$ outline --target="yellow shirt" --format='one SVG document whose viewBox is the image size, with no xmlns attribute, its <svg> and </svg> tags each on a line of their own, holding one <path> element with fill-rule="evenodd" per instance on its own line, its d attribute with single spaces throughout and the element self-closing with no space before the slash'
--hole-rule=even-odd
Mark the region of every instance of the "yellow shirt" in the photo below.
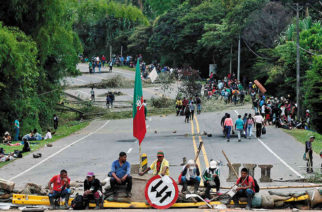
<svg viewBox="0 0 322 212">
<path fill-rule="evenodd" d="M 157 160 L 156 160 L 151 164 L 150 169 L 153 170 L 153 175 L 157 175 L 161 174 L 162 171 L 164 166 L 168 167 L 165 173 L 165 175 L 168 175 L 169 177 L 169 162 L 167 160 L 163 159 L 161 164 L 159 172 L 157 172 Z"/>
<path fill-rule="evenodd" d="M 177 100 L 176 103 L 177 106 L 182 106 L 182 101 L 181 100 Z"/>
</svg>

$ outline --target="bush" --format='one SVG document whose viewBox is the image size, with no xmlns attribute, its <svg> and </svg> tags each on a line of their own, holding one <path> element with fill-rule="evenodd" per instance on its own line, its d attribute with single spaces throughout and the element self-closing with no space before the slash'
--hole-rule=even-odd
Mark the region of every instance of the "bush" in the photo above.
<svg viewBox="0 0 322 212">
<path fill-rule="evenodd" d="M 163 96 L 159 98 L 156 98 L 152 97 L 151 100 L 151 106 L 157 108 L 165 108 L 169 107 L 174 106 L 175 103 L 174 100 L 168 98 L 164 96 Z"/>
</svg>

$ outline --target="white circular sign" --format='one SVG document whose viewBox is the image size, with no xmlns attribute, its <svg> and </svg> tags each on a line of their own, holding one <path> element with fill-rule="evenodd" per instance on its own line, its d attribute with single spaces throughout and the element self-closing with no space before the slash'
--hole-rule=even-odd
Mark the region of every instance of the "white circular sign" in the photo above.
<svg viewBox="0 0 322 212">
<path fill-rule="evenodd" d="M 175 203 L 178 197 L 178 187 L 176 183 L 172 178 L 168 176 L 164 176 L 162 177 L 158 175 L 153 177 L 152 177 L 148 182 L 145 189 L 145 195 L 148 202 L 151 206 L 155 208 L 162 209 L 168 208 Z"/>
</svg>

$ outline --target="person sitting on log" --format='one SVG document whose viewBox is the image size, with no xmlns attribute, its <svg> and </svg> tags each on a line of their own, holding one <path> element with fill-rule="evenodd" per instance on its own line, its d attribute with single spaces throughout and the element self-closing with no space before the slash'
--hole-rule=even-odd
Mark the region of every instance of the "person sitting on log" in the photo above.
<svg viewBox="0 0 322 212">
<path fill-rule="evenodd" d="M 86 210 L 89 209 L 89 204 L 90 200 L 95 200 L 96 205 L 95 209 L 100 209 L 100 203 L 102 203 L 102 198 L 103 196 L 101 184 L 99 180 L 95 178 L 95 176 L 93 172 L 89 172 L 88 171 L 87 176 L 84 182 L 84 192 L 83 196 Z"/>
<path fill-rule="evenodd" d="M 202 176 L 205 184 L 206 189 L 205 194 L 206 198 L 208 199 L 212 198 L 210 196 L 210 192 L 211 188 L 216 188 L 216 192 L 219 193 L 220 187 L 220 181 L 219 176 L 220 172 L 219 171 L 218 164 L 216 161 L 212 160 L 211 162 L 210 160 L 210 164 L 209 168 L 205 169 Z"/>
<path fill-rule="evenodd" d="M 123 185 L 127 184 L 126 192 L 127 196 L 127 197 L 131 197 L 132 183 L 132 178 L 130 175 L 130 171 L 131 167 L 129 162 L 125 161 L 127 160 L 127 156 L 125 152 L 120 152 L 119 155 L 119 159 L 114 161 L 112 164 L 111 171 L 111 172 L 107 175 L 111 177 L 110 182 L 111 187 L 115 198 L 117 197 L 116 185 Z"/>
<path fill-rule="evenodd" d="M 249 175 L 248 172 L 247 168 L 243 168 L 241 171 L 241 177 L 237 179 L 236 185 L 239 187 L 236 189 L 237 193 L 233 196 L 234 205 L 237 206 L 238 206 L 240 196 L 241 197 L 247 197 L 247 203 L 246 210 L 250 210 L 252 205 L 252 200 L 255 193 L 255 182 L 252 176 Z"/>
<path fill-rule="evenodd" d="M 181 174 L 181 181 L 183 185 L 183 187 L 182 192 L 186 192 L 188 190 L 187 186 L 190 185 L 194 185 L 194 193 L 197 194 L 199 187 L 201 178 L 200 177 L 200 171 L 198 165 L 193 161 L 195 160 L 189 160 L 187 164 L 183 170 Z"/>
<path fill-rule="evenodd" d="M 50 191 L 49 194 L 48 194 L 51 207 L 51 209 L 56 209 L 55 199 L 56 200 L 61 198 L 65 198 L 65 205 L 64 203 L 65 209 L 68 209 L 69 208 L 68 204 L 69 198 L 71 192 L 70 187 L 70 179 L 67 174 L 67 171 L 65 170 L 61 170 L 59 175 L 56 175 L 53 177 L 51 179 L 48 183 L 48 187 Z M 52 186 L 53 183 L 53 188 Z"/>
<path fill-rule="evenodd" d="M 154 161 L 149 168 L 148 168 L 142 172 L 139 173 L 140 176 L 142 176 L 146 173 L 151 170 L 153 171 L 153 175 L 159 175 L 163 176 L 165 175 L 169 176 L 169 162 L 165 159 L 164 158 L 164 153 L 161 151 L 160 150 L 157 154 L 157 160 Z"/>
</svg>

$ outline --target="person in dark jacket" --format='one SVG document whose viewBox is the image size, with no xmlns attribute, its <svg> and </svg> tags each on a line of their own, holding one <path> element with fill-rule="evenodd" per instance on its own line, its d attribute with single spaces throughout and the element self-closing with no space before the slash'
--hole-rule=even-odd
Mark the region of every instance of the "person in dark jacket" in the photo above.
<svg viewBox="0 0 322 212">
<path fill-rule="evenodd" d="M 93 172 L 89 172 L 88 171 L 87 176 L 84 182 L 84 195 L 83 193 L 84 202 L 87 210 L 89 208 L 89 204 L 90 200 L 95 200 L 96 205 L 95 209 L 99 209 L 100 207 L 100 203 L 102 203 L 102 198 L 103 194 L 102 193 L 102 189 L 101 184 L 99 180 L 95 178 L 95 176 Z"/>
<path fill-rule="evenodd" d="M 309 158 L 308 157 L 307 168 L 307 173 L 313 173 L 313 155 L 312 142 L 314 142 L 315 138 L 314 136 L 310 136 L 310 140 L 308 141 L 306 141 L 305 146 L 305 151 Z"/>
</svg>

